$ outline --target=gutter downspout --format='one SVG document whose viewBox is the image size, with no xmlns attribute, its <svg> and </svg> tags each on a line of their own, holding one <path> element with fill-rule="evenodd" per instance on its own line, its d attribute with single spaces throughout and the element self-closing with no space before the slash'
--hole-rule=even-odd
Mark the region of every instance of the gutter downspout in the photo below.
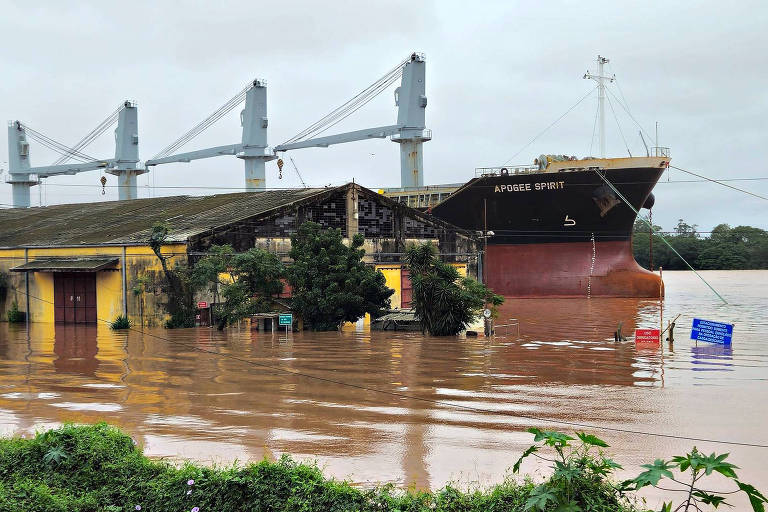
<svg viewBox="0 0 768 512">
<path fill-rule="evenodd" d="M 123 244 L 122 251 L 121 271 L 122 277 L 122 294 L 123 316 L 127 319 L 127 280 L 126 257 L 126 246 Z"/>
<path fill-rule="evenodd" d="M 25 308 L 27 313 L 25 314 L 27 327 L 29 326 L 30 318 L 30 304 L 29 281 L 29 271 L 25 271 L 25 288 L 26 304 Z M 29 262 L 28 255 L 28 248 L 24 248 L 24 254 L 25 264 Z"/>
</svg>

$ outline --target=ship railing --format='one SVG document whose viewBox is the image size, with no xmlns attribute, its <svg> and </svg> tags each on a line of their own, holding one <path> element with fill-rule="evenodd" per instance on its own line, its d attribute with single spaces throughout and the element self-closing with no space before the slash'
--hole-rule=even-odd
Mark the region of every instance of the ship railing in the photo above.
<svg viewBox="0 0 768 512">
<path fill-rule="evenodd" d="M 517 165 L 515 166 L 491 167 L 485 167 L 475 168 L 475 177 L 494 176 L 516 175 L 537 173 L 541 171 L 538 166 L 526 165 Z"/>
<path fill-rule="evenodd" d="M 670 157 L 670 148 L 668 147 L 661 147 L 657 146 L 651 148 L 652 156 L 661 157 Z"/>
</svg>

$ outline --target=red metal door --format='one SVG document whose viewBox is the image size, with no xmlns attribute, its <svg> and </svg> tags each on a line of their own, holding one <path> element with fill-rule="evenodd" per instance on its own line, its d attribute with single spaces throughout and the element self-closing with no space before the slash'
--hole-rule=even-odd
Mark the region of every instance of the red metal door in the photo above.
<svg viewBox="0 0 768 512">
<path fill-rule="evenodd" d="M 96 323 L 97 319 L 96 310 L 96 273 L 54 273 L 54 309 L 56 322 L 71 323 Z"/>
</svg>

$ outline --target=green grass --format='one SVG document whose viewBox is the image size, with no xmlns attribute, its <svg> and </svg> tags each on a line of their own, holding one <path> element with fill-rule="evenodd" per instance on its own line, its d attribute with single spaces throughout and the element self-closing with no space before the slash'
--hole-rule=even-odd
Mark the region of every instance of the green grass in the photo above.
<svg viewBox="0 0 768 512">
<path fill-rule="evenodd" d="M 510 480 L 487 489 L 464 492 L 449 486 L 434 492 L 402 491 L 390 486 L 365 489 L 325 477 L 316 465 L 300 464 L 285 456 L 274 463 L 266 460 L 245 466 L 209 467 L 188 463 L 180 467 L 147 458 L 124 433 L 104 423 L 85 426 L 68 425 L 39 434 L 31 439 L 12 438 L 0 439 L 0 511 L 50 512 L 97 511 L 135 511 L 138 504 L 142 511 L 189 511 L 198 506 L 200 512 L 271 511 L 388 511 L 392 512 L 441 511 L 451 512 L 522 511 L 535 485 L 528 480 L 521 483 Z M 590 502 L 605 503 L 605 510 L 630 512 L 636 510 L 623 503 L 617 503 L 614 494 L 597 487 L 581 490 L 589 494 Z"/>
</svg>

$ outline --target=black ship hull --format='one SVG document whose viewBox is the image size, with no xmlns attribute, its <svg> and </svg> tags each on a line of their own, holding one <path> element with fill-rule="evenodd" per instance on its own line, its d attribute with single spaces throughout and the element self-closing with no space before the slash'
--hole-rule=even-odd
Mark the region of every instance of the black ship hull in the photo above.
<svg viewBox="0 0 768 512">
<path fill-rule="evenodd" d="M 460 227 L 479 232 L 494 232 L 487 237 L 488 248 L 484 260 L 484 272 L 487 283 L 497 292 L 509 296 L 533 297 L 544 296 L 595 296 L 658 297 L 664 293 L 659 277 L 641 268 L 632 256 L 631 237 L 636 214 L 600 176 L 604 176 L 636 210 L 652 202 L 652 190 L 668 163 L 662 160 L 659 166 L 591 169 L 485 176 L 473 179 L 432 209 L 432 214 Z"/>
</svg>

